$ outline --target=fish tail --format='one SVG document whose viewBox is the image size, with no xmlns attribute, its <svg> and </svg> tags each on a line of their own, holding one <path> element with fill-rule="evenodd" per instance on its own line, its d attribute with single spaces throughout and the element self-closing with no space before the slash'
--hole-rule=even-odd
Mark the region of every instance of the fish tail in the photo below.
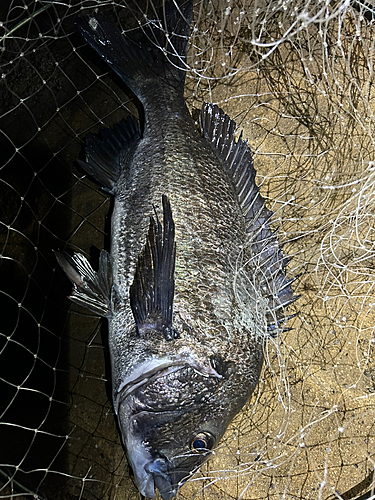
<svg viewBox="0 0 375 500">
<path fill-rule="evenodd" d="M 130 34 L 123 33 L 113 22 L 99 14 L 80 17 L 77 21 L 77 27 L 83 37 L 114 70 L 135 94 L 143 104 L 149 99 L 155 95 L 156 87 L 161 85 L 172 88 L 183 96 L 185 76 L 187 67 L 186 58 L 193 8 L 193 0 L 172 0 L 164 3 L 157 19 L 148 21 Z"/>
</svg>

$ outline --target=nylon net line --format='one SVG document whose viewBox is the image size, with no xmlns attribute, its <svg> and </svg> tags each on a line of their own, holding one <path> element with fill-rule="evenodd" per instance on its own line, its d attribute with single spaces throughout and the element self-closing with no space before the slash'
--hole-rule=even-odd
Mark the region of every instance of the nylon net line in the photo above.
<svg viewBox="0 0 375 500">
<path fill-rule="evenodd" d="M 374 87 L 375 33 L 372 5 L 349 1 L 287 0 L 272 1 L 207 0 L 194 4 L 194 20 L 189 46 L 185 98 L 195 120 L 204 101 L 215 102 L 236 121 L 252 149 L 261 192 L 274 214 L 272 223 L 292 260 L 287 270 L 289 277 L 302 273 L 293 290 L 302 297 L 287 310 L 298 315 L 287 323 L 293 329 L 268 340 L 265 349 L 266 364 L 252 398 L 230 426 L 211 458 L 178 493 L 178 499 L 301 499 L 342 500 L 374 498 L 375 442 L 374 281 L 375 249 L 375 158 L 374 154 L 375 94 Z M 83 253 L 96 266 L 101 248 L 108 248 L 112 199 L 78 167 L 87 133 L 111 127 L 128 114 L 138 115 L 136 101 L 122 82 L 80 37 L 73 25 L 77 15 L 97 9 L 117 19 L 125 31 L 155 19 L 157 5 L 147 2 L 13 0 L 2 2 L 0 9 L 0 386 L 0 498 L 71 499 L 139 499 L 121 443 L 112 406 L 105 321 L 67 300 L 72 287 L 57 264 L 52 250 L 69 248 Z"/>
</svg>

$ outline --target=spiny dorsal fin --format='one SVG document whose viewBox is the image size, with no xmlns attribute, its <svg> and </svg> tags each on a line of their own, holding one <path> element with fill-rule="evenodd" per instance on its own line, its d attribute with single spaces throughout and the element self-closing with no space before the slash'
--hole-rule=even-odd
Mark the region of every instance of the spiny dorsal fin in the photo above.
<svg viewBox="0 0 375 500">
<path fill-rule="evenodd" d="M 295 300 L 291 287 L 292 280 L 287 280 L 285 273 L 287 262 L 279 245 L 276 234 L 271 231 L 269 221 L 273 213 L 266 208 L 264 200 L 255 181 L 256 172 L 254 168 L 251 151 L 246 141 L 242 140 L 242 132 L 237 142 L 235 139 L 236 123 L 216 105 L 206 102 L 202 107 L 200 118 L 200 124 L 203 136 L 209 143 L 222 164 L 233 184 L 243 214 L 246 220 L 246 229 L 250 236 L 252 258 L 251 265 L 256 271 L 262 293 L 268 300 L 269 312 L 267 316 L 270 333 L 285 320 L 284 308 Z"/>
<path fill-rule="evenodd" d="M 126 163 L 125 155 L 130 154 L 141 137 L 141 133 L 138 121 L 133 116 L 129 116 L 122 120 L 111 129 L 104 129 L 100 131 L 101 139 L 97 135 L 89 134 L 86 137 L 86 146 L 85 150 L 86 156 L 86 162 L 77 160 L 81 167 L 92 177 L 103 186 L 104 190 L 112 194 L 114 193 L 114 189 L 121 170 L 121 163 Z"/>
<path fill-rule="evenodd" d="M 111 257 L 107 251 L 102 250 L 100 254 L 99 264 L 99 268 L 97 272 L 93 269 L 87 259 L 82 254 L 76 253 L 72 256 L 63 251 L 54 251 L 59 264 L 67 276 L 73 284 L 73 290 L 69 298 L 74 302 L 89 309 L 95 313 L 108 318 L 111 314 L 110 300 L 112 284 L 112 278 Z"/>
<path fill-rule="evenodd" d="M 172 328 L 172 321 L 174 290 L 174 275 L 176 248 L 174 239 L 175 230 L 170 203 L 167 196 L 163 195 L 162 199 L 163 209 L 163 226 L 157 217 L 150 217 L 150 224 L 145 246 L 139 256 L 133 282 L 130 288 L 130 303 L 139 334 L 154 330 L 161 332 L 168 341 L 177 337 Z"/>
</svg>

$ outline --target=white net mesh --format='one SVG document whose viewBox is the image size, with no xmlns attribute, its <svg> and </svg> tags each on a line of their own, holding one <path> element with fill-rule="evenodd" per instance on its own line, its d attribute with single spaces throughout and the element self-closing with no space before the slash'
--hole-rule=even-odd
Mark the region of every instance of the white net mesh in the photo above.
<svg viewBox="0 0 375 500">
<path fill-rule="evenodd" d="M 294 289 L 303 296 L 289 311 L 301 313 L 289 322 L 294 329 L 267 343 L 265 367 L 255 394 L 231 426 L 212 458 L 177 495 L 182 499 L 371 499 L 374 495 L 375 445 L 375 371 L 374 304 L 375 223 L 374 87 L 375 34 L 372 6 L 341 0 L 250 1 L 205 0 L 195 5 L 185 97 L 195 119 L 204 100 L 217 103 L 238 123 L 253 150 L 261 192 L 266 197 L 287 252 L 294 257 L 287 273 L 302 274 Z M 74 29 L 74 19 L 81 11 L 96 8 L 115 15 L 126 30 L 143 14 L 154 20 L 156 7 L 150 2 L 60 1 L 14 0 L 0 6 L 1 79 L 0 102 L 0 498 L 83 499 L 135 499 L 139 496 L 130 476 L 111 405 L 106 329 L 98 318 L 66 300 L 71 288 L 56 263 L 52 249 L 69 247 L 88 255 L 94 264 L 102 247 L 108 248 L 111 199 L 76 166 L 86 133 L 112 126 L 128 113 L 138 114 L 135 101 L 118 78 L 84 42 Z"/>
</svg>

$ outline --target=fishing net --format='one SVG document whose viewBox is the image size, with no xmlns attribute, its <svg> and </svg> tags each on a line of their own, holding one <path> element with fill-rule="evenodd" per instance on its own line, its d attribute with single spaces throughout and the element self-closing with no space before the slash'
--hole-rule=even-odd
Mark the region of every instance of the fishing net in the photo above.
<svg viewBox="0 0 375 500">
<path fill-rule="evenodd" d="M 205 0 L 194 5 L 194 22 L 190 41 L 185 97 L 195 120 L 204 101 L 215 102 L 234 118 L 252 147 L 260 190 L 274 214 L 273 223 L 286 252 L 294 257 L 288 267 L 288 276 L 302 275 L 293 287 L 302 297 L 288 309 L 300 313 L 287 324 L 294 328 L 266 342 L 266 362 L 258 387 L 246 407 L 233 422 L 208 463 L 178 492 L 179 499 L 284 499 L 359 500 L 374 498 L 375 444 L 375 293 L 374 289 L 375 242 L 375 97 L 374 80 L 375 34 L 373 5 L 347 0 Z M 117 19 L 126 31 L 155 19 L 156 6 L 150 2 L 5 0 L 0 7 L 0 374 L 0 498 L 73 499 L 138 499 L 120 440 L 111 402 L 106 322 L 66 299 L 72 288 L 58 266 L 52 250 L 69 248 L 84 253 L 96 267 L 100 249 L 108 247 L 112 201 L 78 166 L 75 159 L 82 158 L 85 134 L 112 126 L 129 113 L 138 116 L 139 105 L 120 80 L 75 31 L 75 16 L 98 9 Z"/>
</svg>

